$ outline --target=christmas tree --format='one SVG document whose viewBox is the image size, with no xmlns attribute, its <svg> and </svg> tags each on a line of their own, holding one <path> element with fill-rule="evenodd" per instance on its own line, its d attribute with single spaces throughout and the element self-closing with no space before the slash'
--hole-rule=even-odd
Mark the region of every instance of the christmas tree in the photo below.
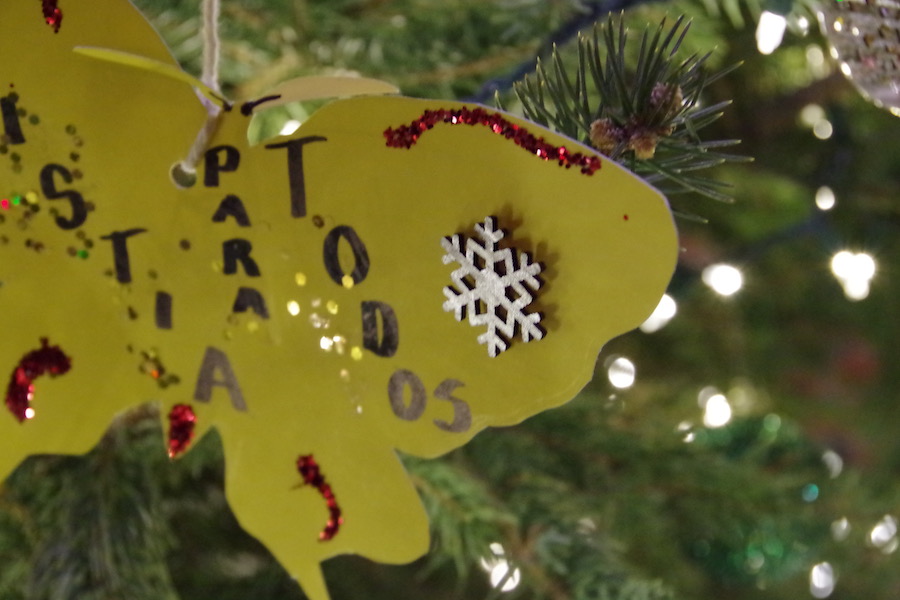
<svg viewBox="0 0 900 600">
<path fill-rule="evenodd" d="M 894 261 L 900 260 L 893 234 L 896 136 L 891 38 L 898 31 L 894 6 L 827 0 L 823 4 L 689 0 L 662 3 L 504 0 L 250 0 L 221 3 L 221 87 L 229 97 L 256 97 L 290 76 L 360 74 L 394 83 L 405 95 L 496 104 L 598 149 L 663 190 L 677 215 L 681 252 L 674 278 L 656 313 L 639 329 L 609 343 L 597 360 L 594 380 L 573 402 L 512 427 L 485 431 L 461 449 L 435 461 L 403 457 L 431 519 L 433 547 L 427 556 L 409 566 L 386 566 L 348 555 L 323 564 L 334 600 L 357 598 L 522 598 L 632 600 L 708 598 L 888 597 L 900 589 L 893 563 L 897 538 L 897 440 L 890 430 L 898 368 L 892 367 Z M 148 405 L 119 416 L 87 456 L 33 456 L 4 484 L 0 514 L 0 597 L 12 599 L 301 599 L 303 592 L 260 542 L 241 530 L 223 496 L 224 460 L 219 437 L 210 433 L 179 461 L 168 460 L 157 407 Z M 137 3 L 188 72 L 203 72 L 202 11 L 196 3 L 144 0 Z M 309 117 L 322 103 L 291 103 L 254 121 L 253 137 L 264 140 Z"/>
</svg>

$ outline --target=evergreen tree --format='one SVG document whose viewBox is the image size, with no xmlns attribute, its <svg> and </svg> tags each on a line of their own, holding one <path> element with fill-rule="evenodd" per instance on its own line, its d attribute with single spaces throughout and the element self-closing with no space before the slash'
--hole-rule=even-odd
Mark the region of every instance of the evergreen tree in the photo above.
<svg viewBox="0 0 900 600">
<path fill-rule="evenodd" d="M 677 213 L 683 252 L 668 294 L 677 306 L 675 317 L 653 332 L 651 325 L 610 342 L 598 358 L 595 379 L 572 403 L 511 428 L 485 431 L 465 447 L 439 460 L 404 459 L 432 520 L 434 544 L 428 556 L 407 567 L 388 567 L 354 557 L 335 558 L 324 566 L 334 598 L 535 598 L 583 600 L 886 598 L 900 592 L 896 561 L 900 442 L 892 430 L 900 356 L 891 349 L 900 327 L 893 304 L 900 286 L 892 265 L 900 264 L 894 191 L 900 180 L 894 157 L 900 154 L 895 117 L 867 102 L 840 71 L 808 5 L 764 7 L 788 15 L 784 42 L 771 54 L 761 54 L 755 34 L 764 6 L 732 0 L 677 0 L 655 3 L 573 0 L 245 0 L 222 4 L 223 84 L 229 96 L 251 98 L 289 76 L 354 72 L 396 83 L 407 95 L 495 102 L 599 148 L 666 191 Z M 223 454 L 215 434 L 202 439 L 181 461 L 167 460 L 156 409 L 147 405 L 118 418 L 92 452 L 84 457 L 35 456 L 24 462 L 3 486 L 0 508 L 0 597 L 12 599 L 301 599 L 304 594 L 258 542 L 240 530 L 223 497 Z M 199 8 L 196 2 L 141 0 L 138 4 L 189 72 L 200 70 Z M 254 124 L 258 138 L 276 133 L 286 119 L 307 117 L 316 105 L 288 105 Z M 834 0 L 824 0 L 823 28 L 834 33 Z"/>
</svg>

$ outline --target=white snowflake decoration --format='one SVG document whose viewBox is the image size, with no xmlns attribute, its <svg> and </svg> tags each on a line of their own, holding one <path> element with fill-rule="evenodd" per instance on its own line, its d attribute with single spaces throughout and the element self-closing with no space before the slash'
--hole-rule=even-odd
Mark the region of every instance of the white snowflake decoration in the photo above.
<svg viewBox="0 0 900 600">
<path fill-rule="evenodd" d="M 489 356 L 494 357 L 506 350 L 518 331 L 524 342 L 544 337 L 544 331 L 539 325 L 541 314 L 525 312 L 534 299 L 530 290 L 538 291 L 542 282 L 536 277 L 542 270 L 540 263 L 532 263 L 527 253 L 515 253 L 512 249 L 497 249 L 497 243 L 506 235 L 498 228 L 495 217 L 487 217 L 482 224 L 476 224 L 475 229 L 481 239 L 469 238 L 456 234 L 442 239 L 441 244 L 446 252 L 442 259 L 444 264 L 457 263 L 461 266 L 451 273 L 453 286 L 446 286 L 443 291 L 447 299 L 443 304 L 443 309 L 448 312 L 452 311 L 457 320 L 462 321 L 467 315 L 470 325 L 477 327 L 486 326 L 486 331 L 478 336 L 477 341 L 487 346 Z"/>
</svg>

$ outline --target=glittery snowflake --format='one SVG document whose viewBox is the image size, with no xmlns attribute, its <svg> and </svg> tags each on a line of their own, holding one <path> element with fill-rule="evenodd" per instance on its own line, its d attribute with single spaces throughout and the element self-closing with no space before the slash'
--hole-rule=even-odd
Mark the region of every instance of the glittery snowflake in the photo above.
<svg viewBox="0 0 900 600">
<path fill-rule="evenodd" d="M 544 337 L 544 331 L 540 326 L 541 314 L 525 312 L 534 299 L 531 291 L 540 290 L 541 282 L 537 276 L 543 267 L 538 263 L 532 263 L 528 253 L 517 253 L 511 248 L 499 249 L 496 244 L 505 236 L 494 217 L 487 217 L 482 224 L 474 225 L 479 237 L 466 239 L 463 235 L 457 234 L 442 239 L 441 244 L 446 253 L 443 257 L 443 264 L 457 263 L 461 266 L 450 274 L 454 285 L 443 288 L 447 299 L 443 304 L 444 311 L 453 312 L 456 319 L 461 322 L 467 315 L 470 324 L 475 327 L 485 326 L 486 331 L 478 336 L 478 342 L 487 346 L 489 356 L 494 357 L 506 350 L 514 337 L 519 334 L 524 342 Z"/>
</svg>

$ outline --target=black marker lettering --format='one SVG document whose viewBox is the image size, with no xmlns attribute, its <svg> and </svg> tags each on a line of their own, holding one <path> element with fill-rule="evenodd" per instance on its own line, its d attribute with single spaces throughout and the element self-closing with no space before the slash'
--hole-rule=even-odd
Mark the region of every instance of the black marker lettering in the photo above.
<svg viewBox="0 0 900 600">
<path fill-rule="evenodd" d="M 263 297 L 259 291 L 253 288 L 245 287 L 241 287 L 238 291 L 232 310 L 233 313 L 244 312 L 251 309 L 258 315 L 264 319 L 268 319 L 269 315 L 265 301 Z"/>
<path fill-rule="evenodd" d="M 452 423 L 441 419 L 436 419 L 432 422 L 439 428 L 445 431 L 456 433 L 461 433 L 467 431 L 471 428 L 472 418 L 470 407 L 466 402 L 452 395 L 456 388 L 464 386 L 463 382 L 453 379 L 446 379 L 440 383 L 433 393 L 436 399 L 448 401 L 452 403 L 454 411 L 454 417 Z"/>
<path fill-rule="evenodd" d="M 343 285 L 344 272 L 340 264 L 338 247 L 340 239 L 346 239 L 352 249 L 355 263 L 354 268 L 350 275 L 354 284 L 358 284 L 366 278 L 370 265 L 366 247 L 352 227 L 341 225 L 331 230 L 324 240 L 323 255 L 325 268 L 332 280 L 338 284 Z"/>
<path fill-rule="evenodd" d="M 295 218 L 300 218 L 307 215 L 306 205 L 305 180 L 303 165 L 303 147 L 310 143 L 327 141 L 327 138 L 319 136 L 309 136 L 280 143 L 266 145 L 267 149 L 287 148 L 287 156 L 291 203 L 291 215 Z"/>
<path fill-rule="evenodd" d="M 173 297 L 168 292 L 158 291 L 156 295 L 155 310 L 155 321 L 157 328 L 167 330 L 172 329 L 172 307 Z"/>
<path fill-rule="evenodd" d="M 239 411 L 246 412 L 247 408 L 239 384 L 228 359 L 225 353 L 213 347 L 207 347 L 197 379 L 194 395 L 195 400 L 208 403 L 211 399 L 213 386 L 223 387 L 228 391 L 233 407 Z M 217 374 L 222 377 L 217 379 Z"/>
<path fill-rule="evenodd" d="M 225 222 L 226 218 L 230 216 L 234 218 L 239 226 L 246 227 L 251 225 L 249 218 L 243 203 L 239 197 L 234 195 L 227 195 L 221 202 L 218 208 L 212 217 L 212 221 L 218 223 Z"/>
<path fill-rule="evenodd" d="M 241 114 L 245 116 L 250 116 L 254 112 L 255 108 L 264 103 L 280 99 L 282 95 L 270 95 L 251 101 L 247 101 L 242 104 L 240 110 Z"/>
<path fill-rule="evenodd" d="M 240 162 L 240 153 L 234 146 L 223 145 L 208 149 L 205 154 L 205 167 L 204 184 L 208 187 L 219 187 L 219 172 L 233 172 L 237 170 Z M 220 162 L 219 155 L 224 153 L 224 159 Z"/>
<path fill-rule="evenodd" d="M 256 277 L 260 277 L 260 271 L 257 264 L 250 255 L 252 248 L 251 242 L 244 239 L 236 238 L 223 242 L 224 273 L 229 275 L 237 273 L 237 265 L 239 261 L 248 276 Z"/>
<path fill-rule="evenodd" d="M 426 391 L 422 382 L 413 372 L 403 369 L 395 372 L 391 377 L 388 384 L 388 393 L 392 409 L 396 416 L 405 420 L 414 421 L 420 418 L 426 409 Z M 408 405 L 405 401 L 405 389 L 408 385 L 410 389 L 410 400 Z"/>
<path fill-rule="evenodd" d="M 77 229 L 87 220 L 87 206 L 81 194 L 73 190 L 57 190 L 53 174 L 59 173 L 66 184 L 73 182 L 73 176 L 64 166 L 56 164 L 47 164 L 41 171 L 39 178 L 43 194 L 49 200 L 66 199 L 70 201 L 72 216 L 68 219 L 61 216 L 56 216 L 56 222 L 59 227 L 66 230 Z"/>
<path fill-rule="evenodd" d="M 115 232 L 105 236 L 101 236 L 101 239 L 112 241 L 114 257 L 114 263 L 117 280 L 121 283 L 127 283 L 131 282 L 130 260 L 127 244 L 127 239 L 132 236 L 145 232 L 147 229 L 138 228 L 128 230 Z"/>
<path fill-rule="evenodd" d="M 23 144 L 26 141 L 21 128 L 19 117 L 16 106 L 16 101 L 14 97 L 10 96 L 0 98 L 0 113 L 2 113 L 2 121 L 5 134 L 8 138 L 11 145 Z"/>
<path fill-rule="evenodd" d="M 377 355 L 384 357 L 391 357 L 396 353 L 399 343 L 399 325 L 395 312 L 388 304 L 378 301 L 364 301 L 361 306 L 362 314 L 363 346 Z M 378 315 L 381 315 L 381 335 L 379 338 Z"/>
</svg>

